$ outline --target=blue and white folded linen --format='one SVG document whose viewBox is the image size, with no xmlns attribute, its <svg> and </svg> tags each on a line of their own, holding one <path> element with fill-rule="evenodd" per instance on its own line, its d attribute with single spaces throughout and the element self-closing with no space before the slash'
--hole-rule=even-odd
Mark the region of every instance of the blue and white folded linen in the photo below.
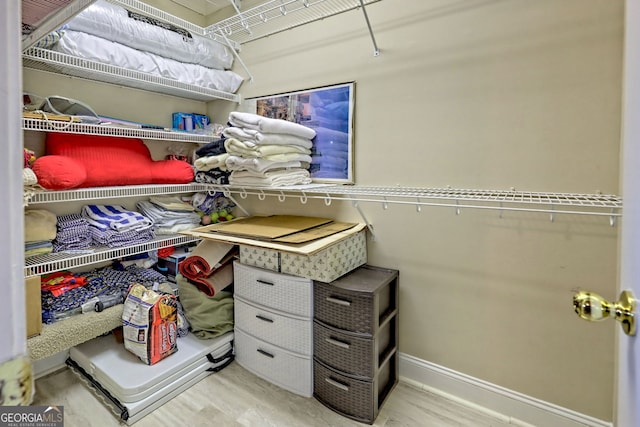
<svg viewBox="0 0 640 427">
<path fill-rule="evenodd" d="M 81 215 L 88 220 L 89 225 L 96 228 L 101 231 L 113 230 L 118 232 L 137 231 L 147 230 L 153 226 L 153 221 L 149 218 L 137 212 L 128 210 L 121 206 L 117 205 L 85 205 L 82 209 Z"/>
</svg>

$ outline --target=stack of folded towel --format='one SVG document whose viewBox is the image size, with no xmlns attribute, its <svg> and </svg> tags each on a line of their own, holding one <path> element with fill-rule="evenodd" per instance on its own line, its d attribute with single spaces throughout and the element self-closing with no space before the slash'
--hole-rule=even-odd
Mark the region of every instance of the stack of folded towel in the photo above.
<svg viewBox="0 0 640 427">
<path fill-rule="evenodd" d="M 311 156 L 312 140 L 316 134 L 314 130 L 293 122 L 265 117 L 250 113 L 238 112 L 231 112 L 229 116 L 229 126 L 223 132 L 225 139 L 224 144 L 227 156 L 225 160 L 225 168 L 231 172 L 229 176 L 229 183 L 233 185 L 243 185 L 275 187 L 310 183 L 309 166 L 311 162 Z"/>
<path fill-rule="evenodd" d="M 198 158 L 194 161 L 195 171 L 195 182 L 223 185 L 229 184 L 229 172 L 226 167 L 226 160 L 229 156 L 226 152 L 223 139 L 211 142 L 197 149 L 195 153 Z"/>
<path fill-rule="evenodd" d="M 106 245 L 110 247 L 118 247 L 147 242 L 155 237 L 152 220 L 137 212 L 130 211 L 121 206 L 115 205 L 85 205 L 82 209 L 81 215 L 86 219 L 89 225 L 89 230 L 93 240 L 96 245 Z"/>
<path fill-rule="evenodd" d="M 56 237 L 53 241 L 53 252 L 65 252 L 79 250 L 86 250 L 92 245 L 92 240 L 89 228 L 89 224 L 85 218 L 78 213 L 74 214 L 62 215 L 57 217 L 57 232 Z"/>
<path fill-rule="evenodd" d="M 200 216 L 195 212 L 195 208 L 190 204 L 185 203 L 178 196 L 153 196 L 147 201 L 139 201 L 136 205 L 141 213 L 152 220 L 154 224 L 154 229 L 156 234 L 169 234 L 194 228 L 200 224 Z"/>
</svg>

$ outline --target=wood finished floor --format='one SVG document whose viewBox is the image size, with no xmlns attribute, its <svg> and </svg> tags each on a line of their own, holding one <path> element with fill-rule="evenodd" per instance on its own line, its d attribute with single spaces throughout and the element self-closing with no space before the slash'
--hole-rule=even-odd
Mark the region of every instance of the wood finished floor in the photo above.
<svg viewBox="0 0 640 427">
<path fill-rule="evenodd" d="M 327 408 L 313 398 L 304 398 L 279 388 L 259 378 L 234 362 L 226 368 L 205 378 L 192 387 L 132 425 L 136 427 L 214 426 L 219 427 L 233 426 L 284 427 L 367 426 L 341 416 Z M 513 425 L 472 408 L 404 383 L 399 383 L 386 401 L 373 425 L 388 427 L 414 426 L 437 427 L 500 427 Z M 64 405 L 64 427 L 100 427 L 117 426 L 123 424 L 113 414 L 70 369 L 64 369 L 37 380 L 33 405 Z"/>
</svg>

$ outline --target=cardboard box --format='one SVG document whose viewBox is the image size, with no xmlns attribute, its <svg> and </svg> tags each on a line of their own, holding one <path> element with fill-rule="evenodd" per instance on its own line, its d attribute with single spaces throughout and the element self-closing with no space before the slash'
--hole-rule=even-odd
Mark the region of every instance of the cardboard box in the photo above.
<svg viewBox="0 0 640 427">
<path fill-rule="evenodd" d="M 333 281 L 367 262 L 366 233 L 364 229 L 340 240 L 311 255 L 298 254 L 290 252 L 281 251 L 246 245 L 240 245 L 239 259 L 241 263 L 278 272 L 325 282 Z"/>
<path fill-rule="evenodd" d="M 319 281 L 330 282 L 367 262 L 366 237 L 366 225 L 335 222 L 326 223 L 326 219 L 277 216 L 266 218 L 257 218 L 251 221 L 239 221 L 234 224 L 215 224 L 182 232 L 195 237 L 238 245 L 240 262 L 244 264 Z"/>
<path fill-rule="evenodd" d="M 41 280 L 39 275 L 31 277 L 25 279 L 25 295 L 26 307 L 25 311 L 26 315 L 26 328 L 27 338 L 41 334 L 42 328 L 41 294 Z"/>
</svg>

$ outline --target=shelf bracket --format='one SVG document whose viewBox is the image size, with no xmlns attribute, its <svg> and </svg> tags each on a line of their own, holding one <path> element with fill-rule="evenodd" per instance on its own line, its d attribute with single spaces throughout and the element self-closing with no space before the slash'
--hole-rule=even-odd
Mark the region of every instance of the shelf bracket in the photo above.
<svg viewBox="0 0 640 427">
<path fill-rule="evenodd" d="M 218 29 L 218 33 L 225 41 L 225 42 L 229 47 L 231 51 L 236 59 L 241 65 L 242 67 L 245 71 L 248 76 L 251 83 L 255 80 L 254 79 L 248 68 L 236 50 L 237 49 L 234 49 L 233 45 L 226 35 L 222 29 Z"/>
<path fill-rule="evenodd" d="M 376 237 L 373 226 L 366 217 L 364 213 L 360 207 L 359 203 L 357 200 L 353 200 L 352 203 L 354 208 L 357 210 L 365 224 L 366 224 L 369 231 L 372 237 L 371 241 L 376 241 Z"/>
<path fill-rule="evenodd" d="M 364 3 L 364 0 L 359 0 L 364 17 L 366 22 L 371 39 L 374 47 L 374 51 L 373 56 L 376 57 L 380 55 L 380 51 L 377 45 L 376 41 L 366 10 Z"/>
</svg>

